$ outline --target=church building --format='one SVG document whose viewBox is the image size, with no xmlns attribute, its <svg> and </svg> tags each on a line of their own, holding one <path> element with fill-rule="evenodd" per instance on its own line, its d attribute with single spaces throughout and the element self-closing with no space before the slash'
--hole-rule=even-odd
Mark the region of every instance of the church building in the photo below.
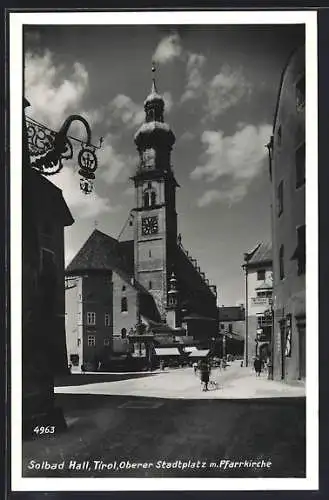
<svg viewBox="0 0 329 500">
<path fill-rule="evenodd" d="M 178 185 L 171 163 L 171 151 L 176 138 L 168 124 L 164 122 L 164 99 L 158 92 L 153 78 L 151 92 L 144 102 L 145 120 L 136 133 L 134 139 L 139 156 L 138 166 L 132 178 L 135 189 L 135 207 L 131 210 L 126 223 L 117 239 L 95 229 L 66 269 L 66 331 L 69 363 L 79 366 L 83 363 L 96 364 L 110 358 L 113 353 L 125 352 L 134 357 L 144 358 L 151 362 L 156 346 L 171 346 L 192 343 L 207 346 L 210 339 L 218 334 L 217 295 L 216 287 L 210 284 L 198 264 L 183 247 L 180 235 L 177 230 L 176 193 Z"/>
</svg>

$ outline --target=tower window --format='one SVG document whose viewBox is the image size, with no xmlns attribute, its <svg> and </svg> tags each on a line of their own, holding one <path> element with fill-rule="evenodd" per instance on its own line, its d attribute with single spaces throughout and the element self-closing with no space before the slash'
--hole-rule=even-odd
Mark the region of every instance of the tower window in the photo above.
<svg viewBox="0 0 329 500">
<path fill-rule="evenodd" d="M 151 182 L 148 182 L 148 189 L 151 189 L 152 187 L 152 186 Z"/>
<path fill-rule="evenodd" d="M 124 284 L 122 287 L 122 291 L 125 291 L 126 290 L 126 286 Z"/>
<path fill-rule="evenodd" d="M 231 322 L 228 326 L 228 329 L 229 333 L 232 333 L 232 330 L 233 326 Z"/>
<path fill-rule="evenodd" d="M 127 337 L 127 332 L 126 328 L 122 328 L 121 331 L 121 338 L 124 339 Z"/>
<path fill-rule="evenodd" d="M 153 289 L 152 288 L 152 281 L 149 281 L 149 290 Z"/>
<path fill-rule="evenodd" d="M 303 143 L 296 151 L 295 157 L 296 173 L 296 188 L 298 188 L 305 184 L 305 143 Z"/>
<path fill-rule="evenodd" d="M 128 310 L 127 298 L 125 297 L 124 296 L 121 300 L 121 312 L 127 312 Z"/>
<path fill-rule="evenodd" d="M 152 255 L 151 250 L 149 250 L 149 256 L 151 259 Z"/>
<path fill-rule="evenodd" d="M 153 190 L 151 193 L 151 205 L 153 208 L 156 204 L 156 194 Z"/>
<path fill-rule="evenodd" d="M 284 271 L 284 247 L 282 244 L 279 251 L 279 265 L 280 279 L 282 280 L 284 277 L 285 276 Z"/>
<path fill-rule="evenodd" d="M 149 206 L 149 193 L 147 192 L 145 192 L 143 197 L 144 201 L 144 207 L 148 208 Z"/>
<path fill-rule="evenodd" d="M 105 313 L 105 326 L 110 326 L 110 322 L 111 316 L 110 318 L 110 313 Z"/>
</svg>

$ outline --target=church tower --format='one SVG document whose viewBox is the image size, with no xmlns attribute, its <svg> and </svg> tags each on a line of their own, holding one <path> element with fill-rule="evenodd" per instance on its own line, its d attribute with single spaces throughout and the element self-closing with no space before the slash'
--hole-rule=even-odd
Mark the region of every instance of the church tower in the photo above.
<svg viewBox="0 0 329 500">
<path fill-rule="evenodd" d="M 169 303 L 168 293 L 170 276 L 173 271 L 174 258 L 177 239 L 177 218 L 175 196 L 177 184 L 171 166 L 171 151 L 175 141 L 175 136 L 168 124 L 164 123 L 164 101 L 157 89 L 154 76 L 155 68 L 153 64 L 152 69 L 153 75 L 151 91 L 144 102 L 145 120 L 135 135 L 134 139 L 139 155 L 139 160 L 136 172 L 133 178 L 135 186 L 134 254 L 135 264 L 135 277 L 153 296 L 162 318 L 166 319 L 166 309 Z"/>
</svg>

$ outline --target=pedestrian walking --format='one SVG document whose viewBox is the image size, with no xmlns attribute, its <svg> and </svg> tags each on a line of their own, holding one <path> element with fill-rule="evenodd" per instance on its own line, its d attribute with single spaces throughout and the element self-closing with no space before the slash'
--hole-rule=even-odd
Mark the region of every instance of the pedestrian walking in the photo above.
<svg viewBox="0 0 329 500">
<path fill-rule="evenodd" d="M 84 374 L 85 374 L 86 369 L 85 371 L 85 365 L 83 364 L 81 364 L 81 373 Z"/>
<path fill-rule="evenodd" d="M 202 390 L 204 391 L 208 391 L 209 377 L 209 366 L 207 362 L 205 361 L 204 360 L 201 364 L 200 369 L 201 377 L 201 381 L 203 388 Z"/>
<path fill-rule="evenodd" d="M 194 374 L 197 374 L 198 368 L 198 363 L 196 362 L 194 362 L 192 366 L 193 366 Z"/>
<path fill-rule="evenodd" d="M 256 374 L 256 376 L 260 376 L 260 375 L 262 368 L 262 362 L 260 358 L 258 357 L 256 357 L 254 363 L 254 367 Z"/>
</svg>

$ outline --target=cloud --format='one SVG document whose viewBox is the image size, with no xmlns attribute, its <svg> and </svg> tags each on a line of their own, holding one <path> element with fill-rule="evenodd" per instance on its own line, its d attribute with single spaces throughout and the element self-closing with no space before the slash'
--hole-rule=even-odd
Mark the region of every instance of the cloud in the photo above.
<svg viewBox="0 0 329 500">
<path fill-rule="evenodd" d="M 187 130 L 188 131 L 186 131 L 181 135 L 180 140 L 181 141 L 189 141 L 194 139 L 195 138 L 195 134 Z"/>
<path fill-rule="evenodd" d="M 243 199 L 247 192 L 247 185 L 236 185 L 227 190 L 223 189 L 222 190 L 218 189 L 209 190 L 204 193 L 197 201 L 197 205 L 200 207 L 204 207 L 219 201 L 231 205 L 240 201 Z"/>
<path fill-rule="evenodd" d="M 100 177 L 108 184 L 112 184 L 116 182 L 123 182 L 127 180 L 132 173 L 132 171 L 136 164 L 136 158 L 132 156 L 121 154 L 117 152 L 111 143 L 112 137 L 109 133 L 104 139 L 103 147 L 97 152 L 98 157 L 99 173 Z"/>
<path fill-rule="evenodd" d="M 244 76 L 241 68 L 237 69 L 232 69 L 229 65 L 224 65 L 221 70 L 220 73 L 216 74 L 207 85 L 205 89 L 207 100 L 205 108 L 209 114 L 211 118 L 215 118 L 226 111 L 230 108 L 238 103 L 244 97 L 249 96 L 252 90 L 251 85 Z"/>
<path fill-rule="evenodd" d="M 161 63 L 166 63 L 171 61 L 181 56 L 182 52 L 182 46 L 181 48 L 180 38 L 178 34 L 172 34 L 167 36 L 160 41 L 152 57 L 154 62 Z"/>
<path fill-rule="evenodd" d="M 62 190 L 64 198 L 74 218 L 88 218 L 97 216 L 104 213 L 109 213 L 118 211 L 120 207 L 116 206 L 115 207 L 111 206 L 109 199 L 98 195 L 94 189 L 90 195 L 85 195 L 80 189 L 80 177 L 77 171 L 74 169 L 72 160 L 70 160 L 60 173 L 50 178 L 53 183 Z"/>
<path fill-rule="evenodd" d="M 205 56 L 201 54 L 191 53 L 187 53 L 187 67 L 186 65 L 187 81 L 185 90 L 181 98 L 181 102 L 196 98 L 202 95 L 204 81 L 203 76 L 201 70 L 206 61 Z"/>
<path fill-rule="evenodd" d="M 62 65 L 54 65 L 53 56 L 51 52 L 46 50 L 42 56 L 31 52 L 26 52 L 25 63 L 25 95 L 32 107 L 27 110 L 29 115 L 51 127 L 57 129 L 68 115 L 80 109 L 82 100 L 88 90 L 89 82 L 88 74 L 85 67 L 77 61 L 69 69 Z"/>
<path fill-rule="evenodd" d="M 123 194 L 123 195 L 130 196 L 134 196 L 135 192 L 135 188 L 132 186 L 127 187 L 124 191 Z"/>
<path fill-rule="evenodd" d="M 272 126 L 265 124 L 257 127 L 253 125 L 246 125 L 242 128 L 238 129 L 234 135 L 230 136 L 225 136 L 221 130 L 217 131 L 204 131 L 201 137 L 205 150 L 203 154 L 204 161 L 203 164 L 198 166 L 191 172 L 190 177 L 195 180 L 199 180 L 203 179 L 207 182 L 213 182 L 220 178 L 222 182 L 221 189 L 213 189 L 206 191 L 198 201 L 198 206 L 205 206 L 218 201 L 222 201 L 232 203 L 240 201 L 247 194 L 247 189 L 252 180 L 260 173 L 264 165 L 264 161 L 266 157 L 266 146 L 272 131 Z"/>
<path fill-rule="evenodd" d="M 130 97 L 123 94 L 119 94 L 110 102 L 108 107 L 111 115 L 111 121 L 120 121 L 129 128 L 134 128 L 139 125 L 144 121 L 145 114 L 144 113 L 143 106 L 135 103 Z"/>
<path fill-rule="evenodd" d="M 173 100 L 172 96 L 170 92 L 164 92 L 163 95 L 163 97 L 165 105 L 165 112 L 169 113 L 171 111 L 173 104 Z"/>
</svg>

